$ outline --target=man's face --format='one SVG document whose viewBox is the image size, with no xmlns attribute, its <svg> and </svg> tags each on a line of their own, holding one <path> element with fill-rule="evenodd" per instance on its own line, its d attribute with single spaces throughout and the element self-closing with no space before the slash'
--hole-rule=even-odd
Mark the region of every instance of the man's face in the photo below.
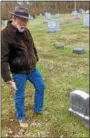
<svg viewBox="0 0 90 138">
<path fill-rule="evenodd" d="M 14 25 L 15 27 L 16 25 L 16 29 L 17 28 L 19 32 L 24 32 L 25 29 L 27 25 L 28 21 L 28 19 L 26 19 L 19 17 L 15 17 L 13 21 Z"/>
<path fill-rule="evenodd" d="M 26 19 L 19 17 L 20 18 L 16 18 L 16 21 L 19 26 L 21 26 L 26 27 L 28 22 L 28 19 Z"/>
</svg>

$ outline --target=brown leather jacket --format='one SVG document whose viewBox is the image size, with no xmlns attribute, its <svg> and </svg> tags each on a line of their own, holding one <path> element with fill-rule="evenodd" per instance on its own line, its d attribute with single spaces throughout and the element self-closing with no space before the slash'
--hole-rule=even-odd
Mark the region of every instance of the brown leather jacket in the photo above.
<svg viewBox="0 0 90 138">
<path fill-rule="evenodd" d="M 8 23 L 6 27 L 6 28 L 1 31 L 1 73 L 2 77 L 4 80 L 6 82 L 10 80 L 11 80 L 10 73 L 10 72 L 14 74 L 15 73 L 27 73 L 31 71 L 36 67 L 36 62 L 37 64 L 38 58 L 37 51 L 34 45 L 33 39 L 31 35 L 29 30 L 27 29 L 23 32 L 22 33 L 17 30 L 13 25 L 12 27 L 11 21 L 8 21 Z M 10 70 L 9 72 L 9 68 Z"/>
</svg>

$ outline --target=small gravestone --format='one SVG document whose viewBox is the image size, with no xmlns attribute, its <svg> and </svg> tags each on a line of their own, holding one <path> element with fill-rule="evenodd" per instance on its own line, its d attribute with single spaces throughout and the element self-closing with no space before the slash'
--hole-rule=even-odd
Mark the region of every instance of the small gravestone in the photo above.
<svg viewBox="0 0 90 138">
<path fill-rule="evenodd" d="M 44 18 L 43 23 L 48 23 L 48 20 L 52 19 L 51 18 L 51 14 L 47 12 L 45 12 L 44 16 L 45 14 L 45 20 Z"/>
<path fill-rule="evenodd" d="M 46 19 L 50 19 L 51 18 L 51 14 L 47 12 L 45 14 Z"/>
<path fill-rule="evenodd" d="M 79 9 L 79 13 L 84 14 L 85 12 L 85 10 L 81 9 Z"/>
<path fill-rule="evenodd" d="M 77 16 L 78 13 L 75 9 L 73 12 L 72 10 L 72 15 L 75 16 Z"/>
<path fill-rule="evenodd" d="M 84 54 L 85 52 L 84 48 L 81 48 L 77 47 L 79 48 L 74 48 L 73 51 L 73 53 L 80 54 Z"/>
<path fill-rule="evenodd" d="M 1 25 L 3 26 L 4 25 L 4 21 L 2 19 L 1 21 Z"/>
<path fill-rule="evenodd" d="M 80 14 L 78 13 L 75 18 L 78 19 L 80 19 Z"/>
<path fill-rule="evenodd" d="M 84 13 L 89 14 L 89 10 L 88 10 Z"/>
<path fill-rule="evenodd" d="M 48 32 L 52 33 L 55 32 L 59 31 L 60 29 L 60 27 L 58 19 L 50 19 L 52 20 L 48 20 L 48 29 L 47 27 Z"/>
<path fill-rule="evenodd" d="M 73 16 L 78 19 L 80 18 L 80 14 L 75 10 L 73 11 L 72 12 L 72 16 Z"/>
<path fill-rule="evenodd" d="M 29 15 L 29 19 L 32 20 L 33 20 L 33 16 Z"/>
<path fill-rule="evenodd" d="M 84 122 L 86 127 L 89 128 L 90 113 L 89 112 L 89 94 L 86 93 L 80 90 L 76 90 L 70 93 L 71 107 L 69 108 L 69 112 L 73 114 L 78 116 L 82 121 L 83 119 L 83 123 Z"/>
<path fill-rule="evenodd" d="M 58 13 L 54 16 L 57 18 L 59 18 L 59 13 Z"/>
<path fill-rule="evenodd" d="M 7 24 L 8 20 L 2 20 L 1 23 L 2 26 L 7 26 Z"/>
<path fill-rule="evenodd" d="M 52 19 L 50 20 L 48 20 L 48 32 L 55 32 L 56 25 L 56 21 Z"/>
<path fill-rule="evenodd" d="M 2 20 L 2 25 L 7 26 L 7 24 L 8 20 Z"/>
<path fill-rule="evenodd" d="M 57 49 L 64 49 L 64 46 L 57 45 L 56 48 Z"/>
<path fill-rule="evenodd" d="M 40 16 L 42 16 L 42 13 L 40 13 Z"/>
<path fill-rule="evenodd" d="M 85 13 L 84 17 L 83 18 L 83 23 L 84 27 L 90 27 L 89 17 L 89 13 Z"/>
</svg>

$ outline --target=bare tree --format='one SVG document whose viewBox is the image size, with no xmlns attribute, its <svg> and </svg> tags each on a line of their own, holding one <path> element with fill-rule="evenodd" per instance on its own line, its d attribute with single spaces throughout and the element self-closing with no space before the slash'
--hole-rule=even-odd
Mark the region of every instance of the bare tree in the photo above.
<svg viewBox="0 0 90 138">
<path fill-rule="evenodd" d="M 48 12 L 55 13 L 59 12 L 60 13 L 71 13 L 72 11 L 73 9 L 74 11 L 75 5 L 77 6 L 77 10 L 79 10 L 81 8 L 85 10 L 88 10 L 89 8 L 89 3 L 88 1 L 84 2 L 86 1 L 80 2 L 75 2 L 74 4 L 74 1 L 55 1 L 57 2 L 53 1 L 40 1 L 42 2 L 38 1 L 40 2 L 36 1 L 28 1 L 30 0 L 24 1 L 26 0 L 20 1 L 21 0 L 17 1 L 19 0 L 15 1 L 2 1 L 1 4 L 1 18 L 5 20 L 6 19 L 10 18 L 10 11 L 12 11 L 13 10 L 15 6 L 23 6 L 27 8 L 28 8 L 29 12 L 32 14 L 37 14 L 37 15 L 41 13 Z"/>
</svg>

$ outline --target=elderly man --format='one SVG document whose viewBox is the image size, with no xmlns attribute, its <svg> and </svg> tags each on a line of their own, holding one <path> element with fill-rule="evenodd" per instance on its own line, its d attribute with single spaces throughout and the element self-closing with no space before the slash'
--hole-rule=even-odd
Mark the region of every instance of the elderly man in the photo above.
<svg viewBox="0 0 90 138">
<path fill-rule="evenodd" d="M 36 67 L 36 62 L 37 64 L 38 58 L 37 51 L 34 44 L 33 39 L 30 32 L 26 27 L 27 24 L 29 19 L 29 14 L 27 10 L 27 9 L 19 7 L 17 8 L 15 8 L 14 12 L 10 13 L 12 14 L 12 20 L 8 21 L 7 26 L 2 30 L 1 35 L 1 74 L 3 79 L 6 83 L 11 85 L 14 88 L 15 92 L 14 99 L 17 118 L 21 127 L 27 127 L 28 125 L 26 121 L 26 118 L 24 105 L 25 91 L 26 81 L 28 80 L 33 84 L 35 89 L 34 104 L 34 109 L 33 109 L 35 113 L 40 113 L 43 111 L 44 97 L 44 93 L 45 85 L 41 75 L 39 71 Z M 12 74 L 12 77 L 10 76 L 10 70 Z"/>
</svg>

